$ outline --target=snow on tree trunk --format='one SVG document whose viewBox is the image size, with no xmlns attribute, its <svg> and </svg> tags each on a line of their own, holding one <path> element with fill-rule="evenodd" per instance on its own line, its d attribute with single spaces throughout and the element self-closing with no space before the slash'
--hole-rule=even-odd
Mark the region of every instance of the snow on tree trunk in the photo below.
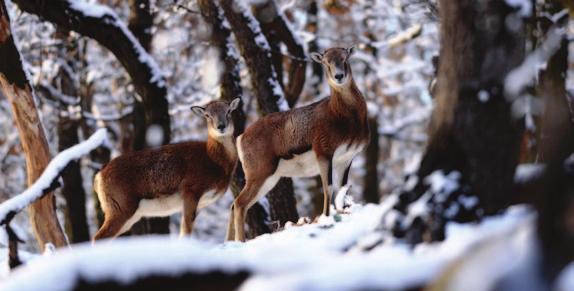
<svg viewBox="0 0 574 291">
<path fill-rule="evenodd" d="M 250 12 L 239 2 L 228 0 L 220 0 L 219 2 L 224 14 L 231 26 L 231 30 L 235 36 L 240 51 L 251 77 L 252 86 L 255 92 L 261 114 L 266 115 L 270 113 L 288 109 L 288 105 L 283 94 L 283 91 L 277 80 L 277 75 L 272 64 L 270 47 L 265 37 L 262 33 L 260 25 Z M 291 178 L 282 178 L 272 190 L 267 195 L 269 202 L 269 214 L 272 222 L 278 222 L 282 225 L 288 221 L 298 221 L 298 216 Z M 258 219 L 261 231 L 267 231 L 264 220 Z M 250 230 L 249 233 L 252 237 L 261 233 Z"/>
<path fill-rule="evenodd" d="M 20 135 L 20 140 L 26 159 L 28 184 L 31 185 L 43 172 L 50 159 L 49 149 L 42 124 L 35 104 L 33 92 L 23 68 L 21 56 L 16 46 L 11 32 L 9 16 L 4 0 L 0 0 L 0 86 L 12 107 L 14 119 Z M 49 193 L 43 198 L 35 202 L 29 208 L 29 215 L 33 230 L 40 248 L 43 250 L 46 243 L 51 243 L 58 247 L 67 246 L 67 240 L 57 219 L 56 214 L 53 194 Z"/>
<path fill-rule="evenodd" d="M 251 77 L 252 87 L 256 94 L 260 113 L 264 115 L 274 112 L 287 110 L 289 107 L 285 100 L 283 92 L 277 80 L 277 75 L 271 61 L 271 54 L 270 47 L 265 37 L 262 32 L 259 24 L 250 12 L 245 8 L 241 2 L 226 0 L 220 0 L 220 5 L 224 12 L 224 14 L 231 26 L 232 31 L 235 36 L 241 54 L 245 61 L 246 65 Z"/>
<path fill-rule="evenodd" d="M 511 111 L 512 102 L 522 97 L 520 92 L 510 95 L 506 89 L 505 80 L 509 72 L 521 63 L 524 57 L 524 26 L 519 9 L 514 9 L 501 0 L 472 1 L 468 0 L 454 1 L 444 0 L 440 2 L 441 38 L 440 60 L 437 83 L 436 104 L 431 121 L 429 133 L 430 138 L 418 171 L 407 180 L 404 188 L 399 192 L 395 210 L 383 220 L 385 226 L 391 228 L 397 236 L 404 236 L 411 243 L 444 239 L 444 227 L 447 220 L 470 221 L 478 219 L 484 214 L 495 214 L 507 206 L 514 189 L 513 179 L 519 152 L 522 116 L 514 116 Z"/>
<path fill-rule="evenodd" d="M 540 238 L 545 276 L 551 283 L 561 270 L 574 259 L 574 252 L 572 248 L 574 244 L 574 230 L 571 225 L 574 218 L 574 161 L 572 157 L 574 146 L 574 130 L 573 117 L 569 110 L 568 97 L 566 90 L 566 77 L 568 66 L 568 41 L 564 33 L 558 38 L 558 47 L 556 51 L 548 61 L 547 66 L 541 70 L 539 78 L 539 87 L 545 102 L 544 113 L 542 124 L 542 137 L 539 156 L 541 160 L 547 164 L 542 186 L 537 187 L 537 196 L 534 202 L 539 212 L 538 227 L 538 234 Z M 568 17 L 565 13 L 554 23 L 542 22 L 538 29 L 549 38 L 553 34 L 559 33 L 555 26 L 567 27 Z M 559 15 L 563 8 L 557 1 L 552 1 L 543 6 L 543 11 L 539 14 L 554 15 Z M 541 47 L 547 45 L 542 42 Z"/>
<path fill-rule="evenodd" d="M 276 72 L 278 73 L 278 79 L 285 92 L 285 97 L 290 107 L 295 105 L 303 89 L 306 76 L 306 57 L 302 43 L 294 33 L 290 27 L 289 23 L 284 14 L 278 10 L 275 1 L 271 0 L 267 0 L 262 2 L 260 1 L 253 4 L 255 16 L 261 25 L 262 31 L 272 47 L 271 53 Z M 288 59 L 290 63 L 288 74 L 287 85 L 283 85 L 283 77 L 282 73 L 283 67 L 283 55 L 281 51 L 280 43 L 284 43 L 289 54 Z"/>
<path fill-rule="evenodd" d="M 105 6 L 73 0 L 58 0 L 52 1 L 46 6 L 43 0 L 18 0 L 13 2 L 24 11 L 38 16 L 63 28 L 74 31 L 84 36 L 90 37 L 111 51 L 126 70 L 132 79 L 135 88 L 146 108 L 145 117 L 147 126 L 158 126 L 161 132 L 161 144 L 169 142 L 171 137 L 170 132 L 170 117 L 168 111 L 168 103 L 166 97 L 167 91 L 165 79 L 157 64 L 126 26 L 112 10 Z"/>
<path fill-rule="evenodd" d="M 223 70 L 221 73 L 220 81 L 221 99 L 229 102 L 238 97 L 242 97 L 242 89 L 240 83 L 239 69 L 238 65 L 239 61 L 239 57 L 232 42 L 230 26 L 225 17 L 221 8 L 214 2 L 210 0 L 199 0 L 198 5 L 201 13 L 206 22 L 210 25 L 211 31 L 211 40 L 215 46 L 219 51 L 219 57 Z M 272 230 L 264 223 L 267 217 L 266 211 L 261 205 L 257 203 L 247 213 L 246 221 L 249 226 L 249 235 L 255 236 L 262 233 L 267 233 Z M 237 166 L 234 176 L 230 184 L 230 188 L 234 197 L 237 197 L 245 185 L 245 178 L 241 166 Z M 237 136 L 244 132 L 246 118 L 242 103 L 239 108 L 232 113 L 235 130 L 234 134 Z"/>
</svg>

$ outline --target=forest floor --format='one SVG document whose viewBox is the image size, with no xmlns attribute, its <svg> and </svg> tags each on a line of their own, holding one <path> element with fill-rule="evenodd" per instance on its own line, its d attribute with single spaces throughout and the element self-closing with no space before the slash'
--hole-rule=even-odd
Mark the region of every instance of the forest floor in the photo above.
<svg viewBox="0 0 574 291">
<path fill-rule="evenodd" d="M 535 212 L 524 206 L 514 206 L 501 215 L 487 218 L 478 223 L 464 224 L 448 223 L 446 240 L 438 243 L 409 246 L 394 238 L 387 232 L 378 228 L 393 203 L 388 199 L 381 204 L 351 205 L 347 214 L 339 214 L 312 224 L 291 224 L 281 231 L 271 234 L 263 235 L 244 243 L 230 242 L 219 244 L 202 242 L 191 238 L 175 239 L 164 236 L 133 237 L 121 238 L 111 242 L 100 242 L 95 247 L 90 244 L 80 244 L 42 256 L 26 254 L 27 264 L 7 276 L 7 261 L 2 262 L 2 276 L 5 280 L 0 283 L 0 290 L 23 290 L 51 286 L 61 290 L 73 285 L 79 279 L 97 282 L 104 279 L 127 283 L 146 275 L 176 275 L 191 271 L 206 272 L 213 271 L 234 272 L 247 271 L 251 275 L 242 285 L 243 290 L 271 290 L 278 286 L 285 290 L 355 290 L 378 289 L 393 290 L 424 286 L 438 282 L 453 264 L 472 263 L 474 254 L 482 254 L 488 265 L 507 266 L 531 256 L 535 247 L 534 236 Z M 4 249 L 0 254 L 3 259 L 7 257 Z"/>
</svg>

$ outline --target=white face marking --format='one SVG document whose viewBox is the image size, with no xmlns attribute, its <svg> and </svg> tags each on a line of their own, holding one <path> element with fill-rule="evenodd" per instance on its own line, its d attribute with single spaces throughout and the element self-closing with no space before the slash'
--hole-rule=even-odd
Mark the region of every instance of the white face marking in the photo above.
<svg viewBox="0 0 574 291">
<path fill-rule="evenodd" d="M 319 174 L 319 169 L 318 164 L 315 153 L 311 150 L 306 152 L 299 155 L 294 155 L 294 157 L 288 160 L 280 160 L 274 175 L 278 175 L 282 177 L 306 177 L 315 176 Z"/>
<path fill-rule="evenodd" d="M 226 137 L 232 136 L 234 131 L 234 128 L 231 122 L 225 129 L 224 132 L 221 132 L 221 131 L 210 126 L 208 128 L 208 135 L 216 139 L 220 139 Z"/>
<path fill-rule="evenodd" d="M 334 79 L 328 74 L 327 78 L 328 82 L 331 87 L 334 87 L 339 89 L 348 87 L 350 78 L 349 77 L 347 74 L 340 82 L 339 81 Z"/>
</svg>

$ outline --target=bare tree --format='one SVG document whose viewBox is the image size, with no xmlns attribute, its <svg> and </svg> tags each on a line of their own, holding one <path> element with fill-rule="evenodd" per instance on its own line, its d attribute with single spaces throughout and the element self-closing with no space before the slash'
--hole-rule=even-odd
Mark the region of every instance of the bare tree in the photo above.
<svg viewBox="0 0 574 291">
<path fill-rule="evenodd" d="M 50 160 L 50 154 L 42 123 L 39 117 L 35 103 L 33 91 L 23 69 L 20 54 L 14 43 L 14 39 L 11 30 L 9 17 L 4 0 L 0 0 L 0 87 L 12 106 L 14 118 L 19 132 L 21 144 L 25 154 L 27 168 L 28 184 L 31 185 L 41 174 Z M 58 247 L 67 246 L 67 241 L 56 216 L 53 193 L 49 193 L 43 198 L 37 201 L 29 207 L 30 220 L 40 249 L 44 249 L 46 243 L 51 243 Z"/>
<path fill-rule="evenodd" d="M 377 167 L 379 159 L 379 142 L 378 123 L 376 115 L 375 117 L 370 117 L 369 120 L 370 135 L 369 140 L 365 153 L 365 163 L 366 171 L 364 179 L 364 195 L 365 202 L 370 203 L 379 203 L 380 199 L 379 190 L 379 176 Z"/>
<path fill-rule="evenodd" d="M 423 240 L 439 240 L 444 238 L 444 225 L 447 220 L 468 221 L 478 219 L 481 215 L 497 213 L 509 204 L 514 185 L 513 180 L 519 152 L 519 139 L 522 129 L 521 119 L 513 117 L 511 113 L 511 102 L 520 96 L 506 94 L 504 81 L 511 70 L 521 63 L 524 56 L 524 27 L 519 15 L 503 1 L 496 0 L 480 1 L 463 0 L 459 1 L 442 0 L 440 4 L 441 34 L 441 45 L 435 107 L 429 131 L 430 139 L 417 173 L 411 177 L 399 195 L 399 201 L 395 206 L 400 218 L 394 222 L 393 230 L 397 236 L 405 236 L 412 244 Z M 436 193 L 430 186 L 439 175 L 457 186 L 455 190 L 444 186 Z M 428 213 L 421 215 L 409 214 L 409 206 L 416 201 L 428 204 Z M 516 26 L 506 26 L 509 17 Z"/>
<path fill-rule="evenodd" d="M 225 25 L 226 20 L 221 9 L 215 2 L 208 0 L 201 0 L 197 2 L 202 16 L 211 28 L 211 42 L 219 51 L 219 58 L 223 65 L 223 70 L 221 73 L 221 94 L 220 98 L 229 102 L 242 95 L 238 65 L 239 61 L 231 50 L 235 50 L 234 45 L 231 41 L 231 32 L 229 27 Z M 271 231 L 270 227 L 265 223 L 267 216 L 265 209 L 259 204 L 257 204 L 247 212 L 247 224 L 249 225 L 250 235 L 255 236 L 262 233 L 267 233 Z M 238 165 L 230 185 L 233 196 L 237 197 L 245 184 L 245 178 L 241 165 Z M 244 132 L 246 118 L 243 109 L 243 103 L 239 108 L 233 112 L 233 117 L 235 128 L 235 135 L 237 136 Z"/>
<path fill-rule="evenodd" d="M 260 113 L 263 115 L 278 111 L 287 107 L 281 88 L 277 80 L 277 75 L 272 64 L 270 48 L 265 37 L 262 33 L 258 21 L 241 4 L 231 0 L 220 0 L 219 3 L 225 15 L 231 26 L 231 30 L 235 36 L 241 54 L 245 62 L 251 77 L 252 86 L 255 92 L 257 99 Z M 267 196 L 269 201 L 271 220 L 283 224 L 288 221 L 296 221 L 298 217 L 293 190 L 293 185 L 291 180 L 286 178 L 282 178 Z M 251 236 L 261 233 L 254 233 L 250 230 Z M 261 230 L 265 230 L 262 225 Z"/>
<path fill-rule="evenodd" d="M 151 43 L 153 36 L 151 32 L 154 17 L 151 11 L 150 0 L 130 0 L 130 15 L 128 25 L 129 28 L 142 46 L 147 52 L 151 52 Z M 143 149 L 147 147 L 146 138 L 146 134 L 149 127 L 146 123 L 145 116 L 146 111 L 162 110 L 162 108 L 145 108 L 146 104 L 135 98 L 134 107 L 132 115 L 133 131 L 129 130 L 122 132 L 127 135 L 128 141 L 123 144 L 124 152 Z M 169 217 L 159 217 L 157 218 L 143 218 L 132 227 L 131 234 L 145 234 L 150 233 L 165 234 L 169 233 Z M 169 143 L 169 140 L 163 140 L 164 144 Z M 160 116 L 163 112 L 157 112 Z"/>
<path fill-rule="evenodd" d="M 574 243 L 574 233 L 571 223 L 574 216 L 574 163 L 567 158 L 574 152 L 574 118 L 571 113 L 566 88 L 566 78 L 568 67 L 568 42 L 566 35 L 562 35 L 559 40 L 558 47 L 539 76 L 539 86 L 545 102 L 544 114 L 542 124 L 542 137 L 539 156 L 541 161 L 546 162 L 546 172 L 543 178 L 541 186 L 535 187 L 537 196 L 534 201 L 539 213 L 538 220 L 538 233 L 541 243 L 544 278 L 548 282 L 553 282 L 561 270 L 574 259 L 574 252 L 571 247 Z M 555 24 L 547 18 L 542 16 L 538 27 L 548 38 L 556 31 L 557 26 L 567 27 L 568 17 L 565 13 Z M 557 15 L 564 7 L 557 1 L 548 1 L 542 8 L 541 14 Z"/>
<path fill-rule="evenodd" d="M 75 243 L 78 242 L 88 241 L 90 238 L 86 212 L 86 193 L 83 187 L 83 180 L 79 161 L 71 161 L 62 174 L 63 184 L 61 192 L 66 201 L 66 216 L 65 227 L 70 241 Z M 62 41 L 58 50 L 58 54 L 61 64 L 57 74 L 56 78 L 53 82 L 54 87 L 65 96 L 71 97 L 72 104 L 65 102 L 61 102 L 63 112 L 73 112 L 73 110 L 67 110 L 69 106 L 74 107 L 78 107 L 79 103 L 79 94 L 77 78 L 77 70 L 75 63 L 79 56 L 77 39 L 69 35 L 69 32 L 64 30 L 57 30 L 56 37 Z M 80 114 L 60 114 L 58 121 L 58 151 L 62 151 L 80 142 L 79 141 Z"/>
<path fill-rule="evenodd" d="M 76 2 L 68 0 L 59 0 L 51 1 L 50 5 L 45 5 L 44 0 L 16 0 L 15 3 L 24 11 L 38 16 L 65 29 L 74 31 L 84 36 L 92 38 L 112 52 L 130 75 L 136 92 L 140 96 L 145 107 L 145 114 L 146 126 L 158 126 L 162 133 L 162 143 L 170 142 L 170 119 L 168 111 L 168 103 L 166 97 L 167 91 L 165 79 L 154 60 L 149 56 L 139 42 L 135 42 L 132 34 L 126 29 L 124 24 L 111 9 L 104 6 L 98 6 L 97 14 L 89 13 L 90 4 L 75 5 Z"/>
<path fill-rule="evenodd" d="M 278 9 L 274 0 L 258 1 L 253 5 L 254 14 L 261 26 L 263 33 L 268 41 L 271 49 L 272 61 L 277 75 L 277 79 L 284 90 L 286 100 L 291 108 L 295 105 L 300 95 L 304 85 L 306 76 L 306 58 L 303 46 L 290 28 L 284 15 Z M 283 79 L 283 64 L 285 59 L 289 62 L 287 85 L 285 85 Z M 285 45 L 289 54 L 286 59 L 281 52 L 281 42 Z"/>
<path fill-rule="evenodd" d="M 70 0 L 56 0 L 45 6 L 42 0 L 20 0 L 15 2 L 23 11 L 34 14 L 65 29 L 74 31 L 82 35 L 92 38 L 112 52 L 123 66 L 132 79 L 136 92 L 141 98 L 141 104 L 136 102 L 134 117 L 134 133 L 132 147 L 136 149 L 144 148 L 146 129 L 156 125 L 161 131 L 162 136 L 161 144 L 169 143 L 171 135 L 170 120 L 166 96 L 167 92 L 165 80 L 155 61 L 151 58 L 144 48 L 150 46 L 147 29 L 137 30 L 144 25 L 150 23 L 149 17 L 143 16 L 132 20 L 132 27 L 143 34 L 139 36 L 140 40 L 148 41 L 142 46 L 134 37 L 112 10 L 104 6 L 97 7 L 100 13 L 93 14 L 87 11 L 93 7 L 72 4 Z M 105 157 L 110 155 L 104 150 L 99 151 L 104 153 L 100 156 L 101 162 L 107 161 Z M 83 108 L 89 108 L 91 101 L 82 99 Z M 135 9 L 138 13 L 145 11 L 144 7 L 139 6 Z M 159 228 L 165 233 L 166 224 L 164 221 Z"/>
</svg>

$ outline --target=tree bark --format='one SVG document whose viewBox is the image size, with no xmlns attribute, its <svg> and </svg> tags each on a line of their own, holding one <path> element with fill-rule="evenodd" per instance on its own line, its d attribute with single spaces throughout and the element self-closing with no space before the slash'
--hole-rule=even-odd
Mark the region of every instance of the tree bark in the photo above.
<svg viewBox="0 0 574 291">
<path fill-rule="evenodd" d="M 269 42 L 271 47 L 272 60 L 276 71 L 278 80 L 284 90 L 286 99 L 290 107 L 294 106 L 299 98 L 305 82 L 306 76 L 306 58 L 303 46 L 295 36 L 291 30 L 284 15 L 278 11 L 275 1 L 271 0 L 260 2 L 253 4 L 255 16 L 261 25 L 262 31 Z M 288 53 L 289 67 L 287 85 L 284 85 L 283 78 L 283 63 L 284 59 L 280 45 L 282 43 L 286 45 Z"/>
<path fill-rule="evenodd" d="M 90 240 L 89 230 L 87 222 L 86 207 L 86 193 L 83 187 L 83 180 L 79 161 L 71 161 L 62 173 L 63 184 L 61 192 L 66 201 L 65 226 L 70 242 L 77 243 Z M 62 30 L 57 30 L 55 37 L 61 40 L 62 44 L 58 51 L 60 60 L 63 64 L 60 67 L 54 83 L 55 88 L 59 89 L 62 94 L 79 98 L 79 92 L 74 78 L 77 71 L 74 63 L 79 57 L 77 46 L 77 42 L 70 36 L 68 31 Z M 78 116 L 60 114 L 58 122 L 58 151 L 62 151 L 79 143 L 78 129 L 79 131 L 80 120 Z M 65 112 L 70 112 L 67 107 L 71 105 L 66 104 L 61 110 Z"/>
<path fill-rule="evenodd" d="M 318 7 L 317 0 L 310 0 L 308 6 L 307 5 L 308 22 L 306 26 L 306 31 L 315 35 L 318 35 Z M 311 62 L 312 74 L 313 78 L 312 81 L 312 86 L 314 89 L 313 96 L 320 94 L 321 90 L 321 86 L 323 79 L 323 68 L 321 64 L 316 62 Z M 308 47 L 309 52 L 318 52 L 319 48 L 317 40 L 317 36 L 311 41 L 309 42 Z"/>
<path fill-rule="evenodd" d="M 283 93 L 278 86 L 277 75 L 272 64 L 270 48 L 264 36 L 259 28 L 259 24 L 245 7 L 241 7 L 241 3 L 230 0 L 220 0 L 219 2 L 225 16 L 231 25 L 231 29 L 236 39 L 241 55 L 245 61 L 248 70 L 251 77 L 252 86 L 257 98 L 260 113 L 264 115 L 284 109 L 287 109 Z M 257 27 L 256 31 L 251 27 Z"/>
<path fill-rule="evenodd" d="M 78 58 L 80 63 L 78 68 L 79 90 L 81 111 L 92 113 L 94 92 L 93 83 L 88 81 L 87 76 L 88 72 L 86 69 L 88 66 L 86 59 L 87 51 L 87 39 L 78 39 L 79 47 L 79 56 Z M 95 176 L 102 166 L 109 162 L 111 157 L 111 152 L 109 148 L 105 147 L 99 147 L 90 153 L 90 159 L 95 165 L 91 181 L 93 181 Z M 83 116 L 80 125 L 83 136 L 90 136 L 95 132 L 94 128 L 97 126 L 103 126 L 103 124 L 98 124 L 97 120 L 90 119 Z M 104 214 L 99 201 L 97 194 L 93 189 L 89 192 L 94 202 L 94 208 L 96 223 L 100 228 L 104 221 Z"/>
<path fill-rule="evenodd" d="M 415 243 L 425 240 L 440 240 L 444 238 L 444 226 L 447 220 L 470 221 L 478 219 L 484 214 L 495 214 L 508 205 L 513 189 L 513 179 L 519 153 L 520 120 L 511 115 L 510 100 L 520 96 L 504 96 L 504 81 L 508 72 L 521 63 L 524 56 L 524 28 L 521 20 L 504 1 L 497 0 L 479 1 L 466 0 L 456 1 L 442 0 L 440 4 L 441 34 L 441 44 L 436 103 L 429 131 L 430 139 L 418 171 L 414 178 L 414 187 L 404 187 L 394 208 L 403 216 L 392 227 L 396 236 L 405 236 L 408 241 Z M 429 185 L 429 176 L 440 173 L 459 184 L 455 190 L 433 192 Z M 429 213 L 407 221 L 403 218 L 408 214 L 410 204 L 422 198 L 427 200 Z M 459 200 L 476 196 L 480 204 L 472 206 L 463 205 Z M 507 17 L 512 17 L 521 25 L 513 31 L 505 25 Z M 456 210 L 447 215 L 447 209 Z"/>
<path fill-rule="evenodd" d="M 100 15 L 94 15 L 82 10 L 72 3 L 78 3 L 67 0 L 54 0 L 47 6 L 44 0 L 16 0 L 15 3 L 24 11 L 38 16 L 65 29 L 74 31 L 84 36 L 90 37 L 111 51 L 126 70 L 132 79 L 136 91 L 141 97 L 146 109 L 145 116 L 147 126 L 160 126 L 163 135 L 162 144 L 170 142 L 170 117 L 168 111 L 168 103 L 166 98 L 167 90 L 164 78 L 156 64 L 138 42 L 134 42 L 134 37 L 115 14 L 104 6 L 98 6 L 96 10 L 101 11 Z"/>
<path fill-rule="evenodd" d="M 24 72 L 20 54 L 15 45 L 11 30 L 9 17 L 4 0 L 0 0 L 0 86 L 11 105 L 15 121 L 19 132 L 21 144 L 26 158 L 28 186 L 32 184 L 41 174 L 50 160 L 49 148 L 41 121 L 35 104 L 33 92 Z M 53 194 L 49 193 L 29 207 L 30 222 L 40 248 L 42 251 L 47 243 L 51 243 L 57 247 L 67 246 L 67 240 L 57 219 Z"/>
<path fill-rule="evenodd" d="M 379 180 L 378 167 L 377 169 L 379 158 L 379 140 L 378 125 L 377 116 L 369 117 L 370 136 L 368 145 L 366 149 L 365 156 L 365 161 L 366 173 L 364 179 L 364 196 L 365 202 L 370 203 L 379 203 L 380 199 L 379 192 Z"/>
<path fill-rule="evenodd" d="M 239 69 L 238 65 L 239 61 L 231 50 L 235 50 L 231 41 L 231 32 L 228 26 L 224 24 L 226 20 L 221 9 L 217 4 L 210 0 L 199 0 L 198 5 L 203 18 L 210 25 L 211 31 L 211 42 L 219 51 L 219 58 L 223 66 L 220 78 L 221 99 L 229 102 L 238 97 L 242 97 L 242 89 L 240 83 Z M 248 237 L 251 238 L 263 233 L 268 233 L 272 231 L 267 224 L 263 223 L 268 218 L 264 208 L 257 202 L 247 213 L 246 221 L 249 227 Z M 240 164 L 238 164 L 230 184 L 230 188 L 234 197 L 237 197 L 245 185 L 245 179 L 243 171 Z M 237 138 L 244 131 L 246 118 L 242 101 L 238 109 L 232 113 L 235 130 L 234 134 Z"/>
<path fill-rule="evenodd" d="M 569 109 L 568 95 L 566 89 L 566 78 L 568 67 L 568 41 L 565 34 L 560 41 L 560 47 L 549 60 L 545 69 L 541 71 L 539 79 L 539 86 L 545 102 L 545 110 L 542 123 L 542 137 L 539 156 L 541 161 L 547 165 L 543 186 L 539 188 L 535 202 L 538 213 L 538 225 L 537 229 L 541 244 L 544 275 L 548 282 L 552 282 L 564 267 L 574 259 L 574 252 L 572 248 L 574 244 L 574 173 L 571 162 L 569 167 L 564 165 L 566 160 L 574 151 L 574 130 L 573 117 Z M 561 11 L 564 7 L 557 1 L 549 1 L 543 7 L 543 12 L 552 15 Z M 547 22 L 540 25 L 541 33 L 547 35 L 554 23 Z M 564 18 L 557 21 L 560 26 L 567 27 L 568 18 Z"/>
<path fill-rule="evenodd" d="M 239 4 L 231 0 L 220 0 L 219 2 L 225 16 L 229 22 L 233 33 L 237 41 L 240 52 L 245 62 L 251 77 L 252 86 L 255 92 L 257 99 L 260 113 L 264 115 L 284 109 L 287 107 L 272 64 L 270 48 L 259 28 L 259 24 L 247 10 Z M 269 201 L 271 222 L 277 221 L 282 225 L 288 221 L 298 221 L 298 215 L 295 203 L 296 201 L 293 192 L 293 187 L 291 179 L 282 178 L 274 188 L 268 193 L 267 197 Z M 256 234 L 250 229 L 251 237 L 261 234 L 259 231 L 266 231 L 270 229 L 264 226 L 265 222 L 258 218 L 259 226 Z"/>
<path fill-rule="evenodd" d="M 132 32 L 142 46 L 147 52 L 151 52 L 151 46 L 152 36 L 151 32 L 154 17 L 151 11 L 150 0 L 130 0 L 130 13 L 128 27 Z M 146 134 L 148 129 L 145 118 L 145 113 L 159 109 L 157 108 L 146 108 L 146 104 L 135 98 L 134 109 L 132 114 L 133 132 L 129 133 L 125 131 L 121 134 L 127 134 L 128 141 L 133 141 L 130 146 L 128 142 L 124 146 L 124 152 L 143 149 L 147 147 L 146 138 Z M 156 218 L 143 218 L 132 227 L 131 233 L 140 235 L 152 233 L 157 234 L 169 234 L 169 217 L 158 217 Z M 153 115 L 161 115 L 163 112 L 157 112 Z M 164 144 L 169 143 L 169 140 L 164 140 Z"/>
</svg>

